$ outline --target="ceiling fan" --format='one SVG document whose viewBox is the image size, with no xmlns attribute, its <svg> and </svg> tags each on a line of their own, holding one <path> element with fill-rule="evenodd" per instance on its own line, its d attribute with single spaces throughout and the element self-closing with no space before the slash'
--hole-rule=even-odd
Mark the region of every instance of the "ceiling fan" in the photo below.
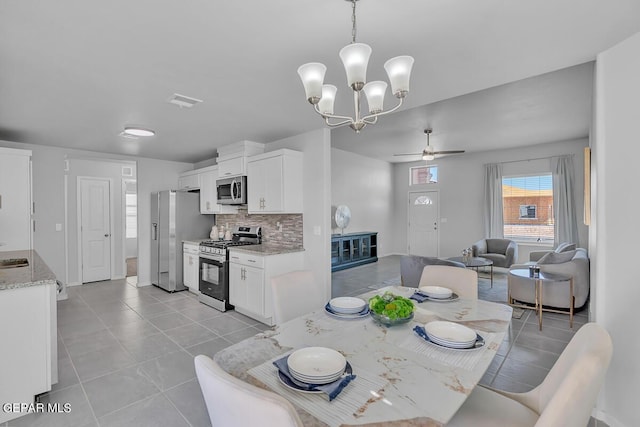
<svg viewBox="0 0 640 427">
<path fill-rule="evenodd" d="M 430 134 L 434 131 L 430 128 L 424 130 L 424 132 L 427 136 L 427 144 L 425 148 L 422 153 L 412 153 L 394 154 L 394 156 L 416 156 L 421 155 L 423 160 L 433 160 L 435 157 L 435 155 L 446 154 L 460 154 L 465 152 L 465 150 L 443 150 L 435 151 L 430 145 Z"/>
</svg>

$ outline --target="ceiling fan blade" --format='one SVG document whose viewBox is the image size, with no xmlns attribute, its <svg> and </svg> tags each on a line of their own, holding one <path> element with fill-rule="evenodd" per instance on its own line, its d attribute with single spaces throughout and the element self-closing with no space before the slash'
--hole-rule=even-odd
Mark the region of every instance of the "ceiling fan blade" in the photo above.
<svg viewBox="0 0 640 427">
<path fill-rule="evenodd" d="M 432 154 L 436 155 L 443 154 L 460 154 L 465 153 L 465 150 L 444 150 L 442 151 L 435 151 L 430 154 Z"/>
<path fill-rule="evenodd" d="M 393 156 L 416 156 L 424 154 L 422 153 L 402 153 L 398 154 L 393 154 Z"/>
</svg>

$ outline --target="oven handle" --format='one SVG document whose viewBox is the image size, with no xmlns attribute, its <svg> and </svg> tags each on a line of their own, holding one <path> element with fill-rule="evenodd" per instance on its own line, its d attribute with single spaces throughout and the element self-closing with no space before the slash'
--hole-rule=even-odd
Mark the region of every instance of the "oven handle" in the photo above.
<svg viewBox="0 0 640 427">
<path fill-rule="evenodd" d="M 199 256 L 201 258 L 219 263 L 221 265 L 225 263 L 227 261 L 218 257 L 206 254 L 200 253 Z"/>
</svg>

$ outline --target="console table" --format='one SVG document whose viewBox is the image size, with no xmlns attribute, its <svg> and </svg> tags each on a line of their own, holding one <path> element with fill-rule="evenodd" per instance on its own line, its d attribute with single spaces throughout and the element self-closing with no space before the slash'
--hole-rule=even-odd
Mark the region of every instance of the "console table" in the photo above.
<svg viewBox="0 0 640 427">
<path fill-rule="evenodd" d="M 358 233 L 338 234 L 333 234 L 331 240 L 331 268 L 332 272 L 354 267 L 360 265 L 376 262 L 378 260 L 377 253 L 377 232 L 356 232 Z"/>
</svg>

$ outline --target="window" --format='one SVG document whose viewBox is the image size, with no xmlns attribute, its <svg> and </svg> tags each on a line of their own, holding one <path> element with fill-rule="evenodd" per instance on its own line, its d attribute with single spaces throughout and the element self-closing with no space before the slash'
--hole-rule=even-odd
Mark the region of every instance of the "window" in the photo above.
<svg viewBox="0 0 640 427">
<path fill-rule="evenodd" d="M 552 174 L 542 174 L 540 175 L 514 176 L 503 176 L 503 206 L 504 236 L 515 241 L 526 243 L 533 242 L 553 244 L 554 236 Z"/>
<path fill-rule="evenodd" d="M 126 193 L 125 196 L 125 238 L 137 238 L 137 194 Z"/>
<path fill-rule="evenodd" d="M 435 165 L 428 166 L 410 167 L 410 185 L 430 184 L 434 184 L 438 182 L 438 169 Z"/>
<path fill-rule="evenodd" d="M 535 205 L 520 205 L 519 212 L 520 210 L 520 219 L 535 219 L 537 218 L 536 214 L 536 210 L 537 206 Z"/>
</svg>

